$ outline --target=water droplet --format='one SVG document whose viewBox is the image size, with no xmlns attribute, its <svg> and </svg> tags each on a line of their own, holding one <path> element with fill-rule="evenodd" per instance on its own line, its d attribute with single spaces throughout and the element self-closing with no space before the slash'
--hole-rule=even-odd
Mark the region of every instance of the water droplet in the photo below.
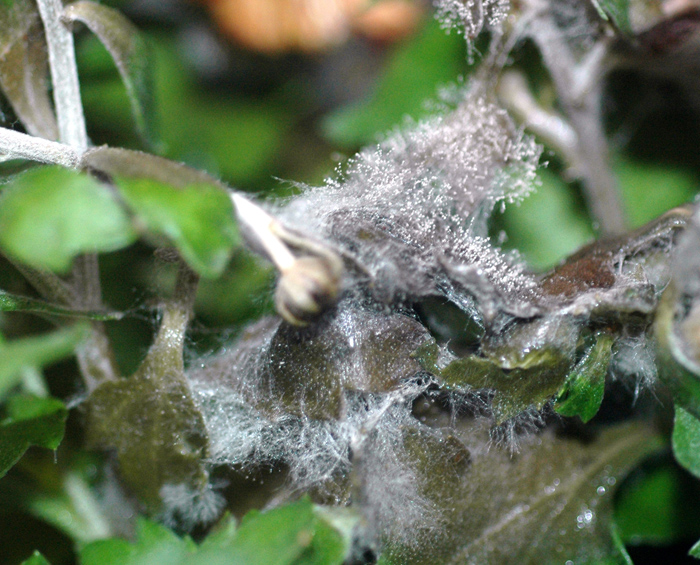
<svg viewBox="0 0 700 565">
<path fill-rule="evenodd" d="M 599 496 L 601 496 L 605 494 L 606 493 L 606 489 L 605 486 L 599 486 L 596 491 Z"/>
<path fill-rule="evenodd" d="M 607 482 L 608 485 L 611 486 L 615 485 L 616 481 L 615 477 L 608 477 Z"/>
</svg>

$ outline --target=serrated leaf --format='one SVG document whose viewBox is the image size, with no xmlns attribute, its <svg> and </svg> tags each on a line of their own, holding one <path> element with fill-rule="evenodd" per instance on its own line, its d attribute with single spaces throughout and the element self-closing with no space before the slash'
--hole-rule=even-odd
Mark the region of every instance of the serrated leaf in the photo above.
<svg viewBox="0 0 700 565">
<path fill-rule="evenodd" d="M 205 174 L 169 160 L 137 152 L 104 147 L 88 152 L 83 159 L 84 166 L 94 168 L 112 175 L 123 198 L 142 224 L 150 231 L 168 237 L 179 250 L 191 267 L 205 277 L 216 277 L 223 272 L 234 248 L 239 245 L 240 239 L 234 217 L 232 204 L 229 196 L 221 184 Z"/>
<path fill-rule="evenodd" d="M 107 188 L 89 176 L 58 167 L 41 167 L 26 172 L 13 178 L 8 184 L 4 185 L 0 199 L 0 247 L 16 259 L 32 267 L 62 272 L 68 271 L 74 258 L 81 253 L 114 251 L 130 244 L 135 240 L 136 235 L 126 212 Z"/>
<path fill-rule="evenodd" d="M 315 514 L 313 505 L 307 497 L 296 502 L 264 512 L 253 510 L 245 516 L 237 530 L 234 521 L 229 515 L 198 547 L 188 537 L 180 538 L 166 528 L 142 518 L 138 523 L 135 544 L 118 539 L 102 540 L 89 544 L 81 550 L 80 565 L 135 565 L 139 564 L 204 565 L 341 565 L 348 551 L 348 547 L 334 527 Z"/>
<path fill-rule="evenodd" d="M 602 18 L 606 20 L 610 20 L 621 32 L 628 34 L 632 34 L 632 29 L 629 16 L 630 4 L 630 0 L 591 0 L 594 6 Z"/>
<path fill-rule="evenodd" d="M 676 404 L 675 409 L 675 416 L 672 440 L 673 446 L 673 451 L 676 459 L 681 465 L 698 478 L 700 478 L 700 420 L 680 406 Z"/>
<path fill-rule="evenodd" d="M 426 114 L 425 100 L 434 97 L 438 87 L 456 80 L 465 71 L 464 40 L 457 34 L 446 35 L 437 21 L 429 20 L 423 31 L 410 42 L 396 49 L 387 64 L 387 70 L 367 99 L 342 108 L 326 117 L 322 125 L 325 136 L 335 143 L 351 147 L 374 141 L 379 133 L 387 131 L 401 121 L 408 114 L 416 120 Z"/>
<path fill-rule="evenodd" d="M 7 472 L 20 458 L 29 447 L 34 445 L 50 449 L 56 449 L 62 440 L 67 416 L 67 409 L 61 401 L 51 398 L 41 398 L 29 396 L 14 396 L 7 403 L 7 417 L 0 424 L 0 477 L 4 476 Z"/>
<path fill-rule="evenodd" d="M 27 337 L 7 342 L 0 342 L 0 400 L 4 397 L 8 390 L 17 384 L 21 378 L 21 372 L 24 368 L 48 365 L 70 355 L 81 341 L 87 337 L 88 331 L 84 325 L 77 325 L 69 328 L 62 329 L 46 335 L 34 337 Z"/>
<path fill-rule="evenodd" d="M 81 311 L 63 307 L 40 300 L 32 298 L 16 295 L 0 290 L 0 311 L 17 311 L 39 313 L 63 317 L 81 318 L 99 321 L 104 321 L 119 320 L 123 318 L 123 313 L 117 312 Z"/>
<path fill-rule="evenodd" d="M 245 516 L 229 549 L 231 557 L 230 565 L 247 565 L 290 564 L 295 562 L 312 543 L 316 524 L 312 503 L 306 498 L 299 501 L 264 513 L 252 511 Z"/>
<path fill-rule="evenodd" d="M 41 553 L 36 550 L 33 555 L 27 560 L 23 561 L 21 565 L 51 565 Z"/>
<path fill-rule="evenodd" d="M 87 418 L 87 442 L 90 447 L 116 450 L 121 474 L 127 484 L 154 513 L 160 511 L 162 506 L 162 488 L 167 485 L 183 485 L 195 494 L 204 491 L 208 483 L 208 475 L 204 464 L 207 446 L 207 439 L 203 419 L 192 398 L 191 391 L 184 374 L 183 359 L 183 346 L 187 315 L 178 308 L 172 306 L 165 309 L 158 335 L 147 356 L 135 374 L 128 378 L 105 382 L 95 389 L 86 402 Z"/>
<path fill-rule="evenodd" d="M 0 28 L 2 32 L 0 39 L 0 87 L 12 106 L 15 113 L 30 134 L 50 139 L 57 139 L 57 126 L 49 94 L 48 69 L 45 40 L 38 16 L 35 3 L 24 0 L 16 2 L 3 2 L 0 6 Z"/>
<path fill-rule="evenodd" d="M 195 549 L 191 540 L 180 538 L 167 528 L 144 518 L 140 518 L 137 523 L 136 534 L 137 542 L 133 544 L 121 539 L 100 540 L 86 545 L 80 553 L 80 565 L 96 565 L 179 564 Z"/>
<path fill-rule="evenodd" d="M 63 17 L 72 22 L 78 21 L 83 23 L 98 37 L 112 57 L 123 80 L 131 105 L 132 112 L 138 131 L 146 143 L 153 147 L 155 143 L 155 113 L 153 75 L 151 67 L 152 54 L 148 44 L 135 26 L 116 10 L 92 1 L 78 1 L 65 8 Z"/>
<path fill-rule="evenodd" d="M 602 333 L 597 336 L 594 344 L 586 353 L 567 378 L 566 382 L 555 398 L 554 408 L 557 413 L 567 417 L 579 416 L 585 424 L 592 419 L 598 411 L 603 400 L 605 385 L 605 381 L 612 354 L 613 337 L 606 333 Z"/>
</svg>

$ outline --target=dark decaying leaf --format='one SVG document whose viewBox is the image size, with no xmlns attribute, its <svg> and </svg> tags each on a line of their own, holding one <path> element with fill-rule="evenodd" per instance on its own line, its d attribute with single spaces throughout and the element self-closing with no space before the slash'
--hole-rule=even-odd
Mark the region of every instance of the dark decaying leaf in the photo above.
<svg viewBox="0 0 700 565">
<path fill-rule="evenodd" d="M 20 382 L 21 378 L 21 371 L 26 368 L 42 367 L 69 356 L 81 342 L 87 338 L 88 334 L 87 328 L 82 325 L 76 325 L 69 328 L 65 328 L 46 335 L 27 337 L 8 342 L 0 341 L 0 400 L 4 397 L 8 390 Z"/>
<path fill-rule="evenodd" d="M 67 308 L 36 299 L 12 294 L 0 290 L 0 311 L 15 311 L 30 312 L 54 316 L 79 318 L 83 318 L 98 321 L 120 320 L 124 314 L 120 312 L 83 311 Z"/>
<path fill-rule="evenodd" d="M 200 371 L 192 371 L 189 376 L 195 380 L 206 379 L 211 375 L 217 384 L 242 393 L 250 403 L 272 415 L 286 413 L 321 419 L 337 418 L 343 410 L 346 390 L 379 393 L 394 390 L 402 380 L 412 377 L 421 370 L 419 363 L 410 356 L 412 352 L 431 338 L 427 331 L 417 322 L 408 316 L 373 312 L 351 307 L 341 307 L 339 312 L 308 328 L 298 328 L 276 320 L 266 319 L 245 333 L 230 354 L 221 356 Z"/>
<path fill-rule="evenodd" d="M 87 152 L 83 159 L 83 166 L 112 176 L 122 197 L 145 229 L 153 233 L 166 236 L 178 248 L 184 259 L 204 277 L 216 277 L 222 273 L 235 247 L 239 246 L 240 238 L 235 221 L 231 199 L 224 186 L 207 174 L 166 159 L 139 152 L 101 147 Z"/>
<path fill-rule="evenodd" d="M 4 476 L 7 472 L 19 459 L 30 446 L 34 445 L 50 449 L 56 449 L 63 438 L 65 423 L 67 416 L 67 409 L 61 401 L 51 398 L 41 398 L 29 396 L 13 396 L 6 405 L 7 417 L 0 422 L 0 477 Z"/>
<path fill-rule="evenodd" d="M 156 142 L 155 127 L 154 86 L 151 65 L 151 54 L 147 43 L 136 27 L 115 9 L 91 1 L 83 0 L 67 5 L 62 16 L 70 22 L 82 22 L 98 37 L 112 57 L 122 78 L 127 91 L 138 132 L 151 147 Z"/>
<path fill-rule="evenodd" d="M 182 353 L 187 314 L 174 305 L 165 309 L 158 335 L 147 356 L 135 374 L 128 378 L 103 383 L 93 391 L 86 403 L 87 415 L 87 441 L 93 448 L 116 449 L 122 476 L 131 489 L 154 511 L 160 511 L 162 487 L 184 485 L 194 493 L 203 492 L 209 479 L 203 463 L 206 454 L 207 440 L 201 415 L 192 401 L 190 390 L 184 376 Z"/>
<path fill-rule="evenodd" d="M 14 2 L 0 3 L 0 28 L 2 32 L 0 39 L 0 87 L 10 103 L 15 113 L 30 134 L 52 140 L 57 139 L 57 126 L 49 95 L 48 66 L 46 46 L 35 3 L 28 0 L 19 0 Z"/>
<path fill-rule="evenodd" d="M 489 390 L 494 392 L 492 410 L 497 422 L 502 422 L 531 407 L 539 409 L 556 394 L 560 413 L 571 416 L 578 415 L 587 420 L 595 415 L 601 401 L 613 343 L 619 336 L 632 335 L 651 326 L 659 295 L 667 285 L 670 275 L 670 254 L 688 219 L 688 209 L 679 208 L 624 236 L 587 246 L 574 254 L 555 269 L 540 278 L 542 294 L 537 299 L 538 315 L 530 319 L 511 319 L 504 330 L 488 333 L 482 338 L 476 351 L 460 358 L 451 353 L 449 344 L 427 344 L 415 353 L 424 368 L 438 377 L 446 387 Z M 585 336 L 610 329 L 616 329 L 610 337 L 604 337 L 591 349 Z M 473 291 L 478 304 L 482 308 L 484 297 Z"/>
<path fill-rule="evenodd" d="M 0 195 L 0 247 L 11 256 L 23 263 L 36 268 L 64 272 L 69 269 L 74 258 L 81 253 L 113 251 L 129 245 L 135 240 L 136 234 L 126 212 L 109 189 L 90 176 L 58 167 L 40 167 L 16 176 L 4 186 Z"/>
<path fill-rule="evenodd" d="M 243 519 L 238 529 L 232 517 L 226 517 L 198 547 L 190 538 L 180 538 L 167 528 L 142 518 L 138 522 L 135 544 L 121 539 L 100 540 L 85 546 L 81 551 L 81 565 L 134 565 L 148 563 L 177 565 L 340 565 L 348 552 L 348 546 L 338 531 L 327 521 L 318 515 L 315 506 L 305 497 L 296 502 L 265 512 L 251 511 Z"/>
<path fill-rule="evenodd" d="M 449 389 L 469 390 L 474 389 L 495 391 L 491 409 L 498 425 L 532 407 L 539 409 L 560 390 L 564 383 L 571 364 L 570 357 L 554 346 L 534 351 L 516 362 L 505 367 L 496 360 L 474 355 L 458 358 L 453 357 L 444 364 L 438 361 L 441 356 L 440 350 L 436 344 L 427 344 L 414 353 L 426 370 L 439 377 L 444 386 Z M 446 356 L 443 349 L 442 356 Z"/>
<path fill-rule="evenodd" d="M 415 441 L 409 450 L 418 462 L 418 467 L 425 483 L 422 493 L 434 502 L 444 520 L 445 534 L 429 537 L 417 548 L 388 542 L 385 560 L 390 563 L 415 564 L 453 563 L 458 564 L 506 564 L 511 563 L 534 564 L 571 561 L 575 563 L 628 563 L 612 533 L 613 493 L 621 481 L 643 458 L 660 449 L 663 444 L 652 430 L 643 425 L 632 424 L 615 427 L 602 432 L 591 442 L 558 437 L 550 431 L 524 441 L 520 452 L 512 456 L 503 450 L 494 448 L 481 454 L 472 452 L 469 464 L 460 466 L 446 454 L 453 453 L 452 448 L 440 442 Z M 459 424 L 454 434 L 473 439 L 475 430 L 460 429 Z"/>
</svg>

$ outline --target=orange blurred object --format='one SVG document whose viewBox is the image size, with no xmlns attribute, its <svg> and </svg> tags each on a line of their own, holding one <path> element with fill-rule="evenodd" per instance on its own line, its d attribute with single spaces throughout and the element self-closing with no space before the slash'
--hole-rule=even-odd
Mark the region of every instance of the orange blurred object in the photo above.
<svg viewBox="0 0 700 565">
<path fill-rule="evenodd" d="M 409 35 L 417 26 L 425 10 L 422 0 L 197 0 L 207 6 L 221 31 L 241 45 L 254 50 L 269 53 L 277 53 L 289 51 L 318 52 L 342 43 L 354 32 L 362 34 L 373 40 L 382 41 L 393 41 Z"/>
</svg>

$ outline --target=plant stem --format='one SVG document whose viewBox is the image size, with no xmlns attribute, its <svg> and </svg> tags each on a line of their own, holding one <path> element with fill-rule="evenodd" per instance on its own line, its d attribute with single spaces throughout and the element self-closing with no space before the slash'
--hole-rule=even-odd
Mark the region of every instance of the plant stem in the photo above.
<svg viewBox="0 0 700 565">
<path fill-rule="evenodd" d="M 44 27 L 48 50 L 50 69 L 53 87 L 53 93 L 59 131 L 59 139 L 82 153 L 88 148 L 88 141 L 83 110 L 81 101 L 73 37 L 72 33 L 61 20 L 63 9 L 62 0 L 37 0 L 37 4 Z"/>
<path fill-rule="evenodd" d="M 550 7 L 536 3 L 537 21 L 531 25 L 531 36 L 537 45 L 554 84 L 562 108 L 577 137 L 575 151 L 578 157 L 575 163 L 582 180 L 585 195 L 591 216 L 598 223 L 603 236 L 616 235 L 625 232 L 625 219 L 616 181 L 610 166 L 607 141 L 603 130 L 601 100 L 605 58 L 608 51 L 606 39 L 602 38 L 582 57 L 577 57 L 567 43 L 566 38 L 555 22 Z"/>
<path fill-rule="evenodd" d="M 76 149 L 68 145 L 29 135 L 0 127 L 0 153 L 10 158 L 25 159 L 42 163 L 60 165 L 64 167 L 74 169 L 79 166 L 80 154 Z"/>
<path fill-rule="evenodd" d="M 62 21 L 63 5 L 61 0 L 37 0 L 38 9 L 44 25 L 59 133 L 60 141 L 71 147 L 80 157 L 88 149 L 88 139 L 80 92 L 74 44 L 72 32 Z M 109 341 L 106 335 L 104 326 L 98 322 L 92 322 L 92 334 L 84 345 L 77 350 L 78 362 L 88 390 L 92 390 L 102 381 L 117 378 L 117 370 Z M 98 262 L 96 256 L 77 260 L 73 269 L 73 284 L 76 301 L 72 306 L 101 309 L 101 295 Z"/>
</svg>

